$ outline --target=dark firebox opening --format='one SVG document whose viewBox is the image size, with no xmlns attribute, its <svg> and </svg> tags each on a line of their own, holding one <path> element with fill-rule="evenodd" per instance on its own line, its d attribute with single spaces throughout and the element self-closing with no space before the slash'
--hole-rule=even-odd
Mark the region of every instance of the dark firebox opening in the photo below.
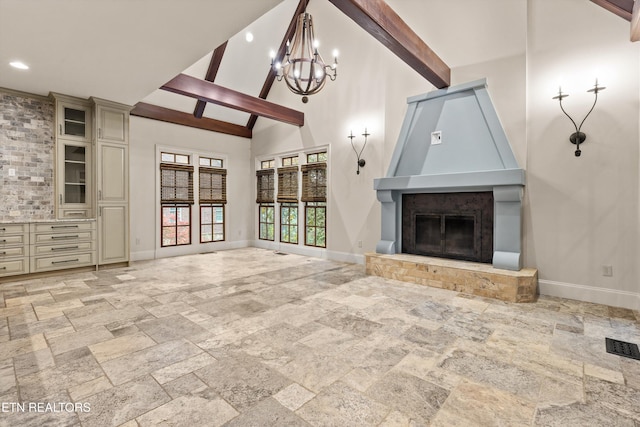
<svg viewBox="0 0 640 427">
<path fill-rule="evenodd" d="M 469 192 L 467 193 L 449 193 L 405 194 L 402 200 L 402 252 L 406 253 L 472 261 L 491 263 L 493 255 L 493 192 Z"/>
</svg>

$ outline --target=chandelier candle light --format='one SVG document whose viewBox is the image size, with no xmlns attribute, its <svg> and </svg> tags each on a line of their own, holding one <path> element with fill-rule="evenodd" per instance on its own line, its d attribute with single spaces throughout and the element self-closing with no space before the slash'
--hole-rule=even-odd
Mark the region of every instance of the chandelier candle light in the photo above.
<svg viewBox="0 0 640 427">
<path fill-rule="evenodd" d="M 591 113 L 595 106 L 597 101 L 598 93 L 606 88 L 598 85 L 598 80 L 596 79 L 594 87 L 591 89 L 587 90 L 587 92 L 593 92 L 595 96 L 594 102 L 591 108 L 582 121 L 578 127 L 575 122 L 564 109 L 562 105 L 562 100 L 570 95 L 562 93 L 560 86 L 559 88 L 558 95 L 551 99 L 558 99 L 562 111 L 570 120 L 574 126 L 575 132 L 571 134 L 569 138 L 570 142 L 576 145 L 575 157 L 579 157 L 581 154 L 580 146 L 586 139 L 586 133 L 581 132 L 581 128 L 587 118 Z"/>
<path fill-rule="evenodd" d="M 312 16 L 304 11 L 299 17 L 292 41 L 287 41 L 285 57 L 282 62 L 276 60 L 276 53 L 271 51 L 271 65 L 278 81 L 284 80 L 290 90 L 294 93 L 302 96 L 302 102 L 307 104 L 309 95 L 317 93 L 325 86 L 327 76 L 333 81 L 337 78 L 337 61 L 338 51 L 334 50 L 334 61 L 332 65 L 326 65 L 318 50 L 319 44 L 315 37 Z"/>
</svg>

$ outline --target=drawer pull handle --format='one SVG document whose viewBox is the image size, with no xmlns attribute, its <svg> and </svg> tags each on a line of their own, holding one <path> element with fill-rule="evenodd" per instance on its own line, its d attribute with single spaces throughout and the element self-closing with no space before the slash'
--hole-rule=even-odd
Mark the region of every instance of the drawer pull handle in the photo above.
<svg viewBox="0 0 640 427">
<path fill-rule="evenodd" d="M 59 264 L 66 263 L 77 262 L 80 260 L 78 259 L 74 259 L 72 260 L 55 261 L 52 262 L 52 264 Z"/>
<path fill-rule="evenodd" d="M 4 231 L 2 232 L 6 231 L 6 228 L 2 227 L 4 228 L 0 228 L 0 231 Z"/>
<path fill-rule="evenodd" d="M 0 239 L 0 243 L 5 243 L 8 241 L 5 239 L 1 240 Z"/>
<path fill-rule="evenodd" d="M 77 235 L 69 235 L 67 236 L 52 236 L 51 239 L 53 240 L 66 239 L 75 238 L 79 238 L 79 236 Z"/>
<path fill-rule="evenodd" d="M 2 251 L 1 253 L 0 251 L 0 255 L 5 255 L 8 253 L 6 251 Z"/>
<path fill-rule="evenodd" d="M 5 270 L 8 268 L 6 266 L 2 266 L 4 267 L 0 268 L 0 270 Z"/>
<path fill-rule="evenodd" d="M 51 229 L 64 229 L 73 228 L 77 228 L 80 226 L 76 225 L 60 225 L 56 226 L 51 226 Z"/>
<path fill-rule="evenodd" d="M 70 216 L 83 216 L 86 214 L 83 212 L 68 212 L 67 215 Z"/>
<path fill-rule="evenodd" d="M 69 246 L 69 247 L 51 248 L 52 251 L 68 250 L 71 249 L 79 249 L 79 246 Z"/>
</svg>

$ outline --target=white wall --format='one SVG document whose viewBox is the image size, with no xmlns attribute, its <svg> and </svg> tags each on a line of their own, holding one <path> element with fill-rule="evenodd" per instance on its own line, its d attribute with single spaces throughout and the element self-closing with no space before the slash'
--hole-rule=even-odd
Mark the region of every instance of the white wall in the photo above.
<svg viewBox="0 0 640 427">
<path fill-rule="evenodd" d="M 538 1 L 534 0 L 494 0 L 481 2 L 486 19 L 467 19 L 459 26 L 447 11 L 450 2 L 440 1 L 426 2 L 389 0 L 390 5 L 402 15 L 403 9 L 412 10 L 406 21 L 452 68 L 452 85 L 486 77 L 490 94 L 520 166 L 526 169 L 527 179 L 524 204 L 524 265 L 538 268 L 541 293 L 640 309 L 639 125 L 640 44 L 628 42 L 629 23 L 590 2 L 579 0 Z M 331 196 L 329 200 L 328 252 L 361 254 L 374 249 L 380 235 L 380 206 L 371 185 L 374 178 L 384 176 L 406 111 L 405 98 L 434 90 L 425 80 L 327 2 L 312 2 L 309 7 L 326 53 L 337 45 L 341 52 L 339 77 L 304 105 L 280 83 L 276 83 L 268 99 L 304 111 L 306 124 L 300 129 L 260 119 L 252 143 L 252 157 L 327 144 L 331 146 Z M 571 93 L 564 105 L 581 120 L 591 105 L 593 94 L 586 94 L 597 76 L 608 89 L 600 94 L 598 105 L 583 127 L 588 137 L 581 158 L 573 157 L 574 146 L 568 142 L 572 127 L 553 99 L 561 76 L 565 81 L 563 89 Z M 367 163 L 360 176 L 354 174 L 355 156 L 346 137 L 350 129 L 359 135 L 362 121 L 373 133 L 364 155 Z M 602 277 L 602 265 L 612 265 L 613 277 Z M 487 34 L 502 34 L 494 44 Z M 331 21 L 331 31 L 322 30 Z M 356 247 L 359 240 L 363 240 L 363 248 Z M 472 9 L 477 2 L 467 2 Z"/>
<path fill-rule="evenodd" d="M 629 23 L 592 3 L 578 0 L 556 0 L 552 2 L 529 1 L 528 74 L 528 156 L 527 179 L 528 217 L 526 222 L 527 264 L 539 268 L 540 288 L 542 293 L 635 308 L 640 308 L 639 246 L 639 145 L 639 86 L 640 44 L 629 43 Z M 599 95 L 597 105 L 581 130 L 588 135 L 580 157 L 574 157 L 575 147 L 567 141 L 574 130 L 570 120 L 561 113 L 557 100 L 550 99 L 557 93 L 559 84 L 571 96 L 563 101 L 564 108 L 579 124 L 595 99 L 586 90 L 592 87 L 596 77 L 607 89 Z M 613 266 L 613 277 L 604 277 L 602 273 L 603 264 Z M 571 22 L 580 23 L 577 29 Z"/>
<path fill-rule="evenodd" d="M 193 253 L 247 246 L 252 229 L 253 219 L 250 190 L 255 184 L 251 178 L 250 157 L 250 141 L 246 139 L 132 116 L 130 123 L 130 178 L 131 256 L 131 260 L 138 260 L 182 254 Z M 193 245 L 174 248 L 160 248 L 160 234 L 158 222 L 159 191 L 157 187 L 158 164 L 156 158 L 156 146 L 177 147 L 193 152 L 216 154 L 225 157 L 227 161 L 227 204 L 225 208 L 226 242 L 217 242 L 200 245 L 197 239 L 192 239 Z M 192 226 L 197 229 L 197 222 Z"/>
</svg>

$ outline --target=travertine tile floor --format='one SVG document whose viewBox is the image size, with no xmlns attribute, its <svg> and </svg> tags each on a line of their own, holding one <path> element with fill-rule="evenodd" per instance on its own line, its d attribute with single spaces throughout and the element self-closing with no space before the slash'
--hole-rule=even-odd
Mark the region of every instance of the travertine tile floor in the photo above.
<svg viewBox="0 0 640 427">
<path fill-rule="evenodd" d="M 543 296 L 534 304 L 506 303 L 364 275 L 364 267 L 250 248 L 230 251 L 135 263 L 130 267 L 0 284 L 0 426 L 80 425 L 85 426 L 271 426 L 376 426 L 464 426 L 477 425 L 640 426 L 640 362 L 605 353 L 605 336 L 640 343 L 639 312 Z"/>
</svg>

